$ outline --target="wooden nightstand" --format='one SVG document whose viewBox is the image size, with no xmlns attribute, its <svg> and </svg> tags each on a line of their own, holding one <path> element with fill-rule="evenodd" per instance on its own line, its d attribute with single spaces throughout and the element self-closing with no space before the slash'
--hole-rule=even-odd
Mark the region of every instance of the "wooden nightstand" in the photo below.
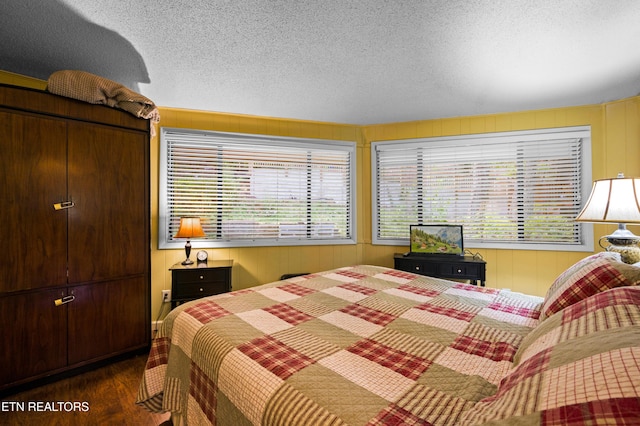
<svg viewBox="0 0 640 426">
<path fill-rule="evenodd" d="M 485 287 L 486 275 L 486 261 L 469 256 L 429 256 L 394 254 L 394 268 L 400 270 L 413 273 L 440 278 L 469 280 L 473 284 L 477 285 L 478 280 L 481 286 Z"/>
<path fill-rule="evenodd" d="M 172 274 L 171 303 L 172 309 L 184 302 L 197 299 L 203 297 L 231 291 L 231 273 L 233 264 L 233 260 L 210 260 L 207 262 L 198 262 L 191 265 L 184 265 L 177 263 L 170 268 Z"/>
</svg>

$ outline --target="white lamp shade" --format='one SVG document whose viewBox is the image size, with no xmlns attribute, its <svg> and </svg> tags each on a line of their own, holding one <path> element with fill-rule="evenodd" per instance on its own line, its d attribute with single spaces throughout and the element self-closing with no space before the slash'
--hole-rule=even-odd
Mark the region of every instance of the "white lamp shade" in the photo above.
<svg viewBox="0 0 640 426">
<path fill-rule="evenodd" d="M 597 180 L 593 184 L 592 190 L 588 200 L 581 212 L 577 216 L 576 221 L 584 222 L 605 223 L 640 223 L 640 178 L 616 178 L 610 179 Z"/>
</svg>

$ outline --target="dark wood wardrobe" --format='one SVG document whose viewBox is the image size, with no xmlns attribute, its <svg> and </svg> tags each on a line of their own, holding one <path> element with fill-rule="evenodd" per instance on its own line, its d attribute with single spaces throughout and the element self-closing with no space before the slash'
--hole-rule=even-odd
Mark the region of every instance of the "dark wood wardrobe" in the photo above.
<svg viewBox="0 0 640 426">
<path fill-rule="evenodd" d="M 36 90 L 0 85 L 0 242 L 3 248 L 0 260 L 0 392 L 6 393 L 22 385 L 146 349 L 150 341 L 150 243 L 149 122 L 123 111 L 66 98 Z"/>
</svg>

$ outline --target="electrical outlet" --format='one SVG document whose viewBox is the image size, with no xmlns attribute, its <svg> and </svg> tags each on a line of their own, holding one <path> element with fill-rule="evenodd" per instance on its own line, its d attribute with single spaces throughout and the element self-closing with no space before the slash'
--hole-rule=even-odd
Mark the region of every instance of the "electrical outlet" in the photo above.
<svg viewBox="0 0 640 426">
<path fill-rule="evenodd" d="M 170 302 L 171 300 L 171 290 L 162 290 L 162 301 L 165 302 Z"/>
</svg>

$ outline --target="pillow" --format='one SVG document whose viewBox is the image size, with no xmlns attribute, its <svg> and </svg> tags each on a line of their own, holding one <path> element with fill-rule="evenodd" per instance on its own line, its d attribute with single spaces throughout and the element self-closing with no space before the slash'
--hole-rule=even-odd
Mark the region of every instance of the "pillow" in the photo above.
<svg viewBox="0 0 640 426">
<path fill-rule="evenodd" d="M 512 360 L 515 368 L 535 355 L 556 345 L 568 342 L 573 346 L 574 339 L 583 338 L 588 335 L 597 337 L 601 333 L 605 333 L 602 338 L 606 339 L 615 334 L 615 329 L 630 326 L 640 326 L 640 306 L 634 306 L 634 303 L 640 303 L 640 286 L 632 286 L 628 287 L 619 287 L 596 294 L 566 308 L 562 311 L 551 316 L 545 321 L 540 323 L 528 334 L 524 337 Z M 636 342 L 640 346 L 640 339 Z M 640 333 L 640 327 L 636 331 Z M 631 310 L 626 308 L 631 306 Z"/>
<path fill-rule="evenodd" d="M 622 287 L 602 292 L 583 300 L 550 317 L 547 321 L 541 323 L 528 335 L 515 356 L 516 365 L 501 381 L 495 395 L 482 399 L 461 416 L 460 424 L 465 425 L 489 423 L 493 425 L 533 424 L 538 425 L 636 424 L 640 414 L 640 299 L 640 287 Z"/>
<path fill-rule="evenodd" d="M 615 287 L 637 285 L 640 281 L 640 268 L 620 262 L 620 254 L 615 252 L 600 252 L 581 260 L 566 270 L 556 279 L 547 292 L 543 303 L 540 321 L 583 299 L 592 295 Z"/>
</svg>

